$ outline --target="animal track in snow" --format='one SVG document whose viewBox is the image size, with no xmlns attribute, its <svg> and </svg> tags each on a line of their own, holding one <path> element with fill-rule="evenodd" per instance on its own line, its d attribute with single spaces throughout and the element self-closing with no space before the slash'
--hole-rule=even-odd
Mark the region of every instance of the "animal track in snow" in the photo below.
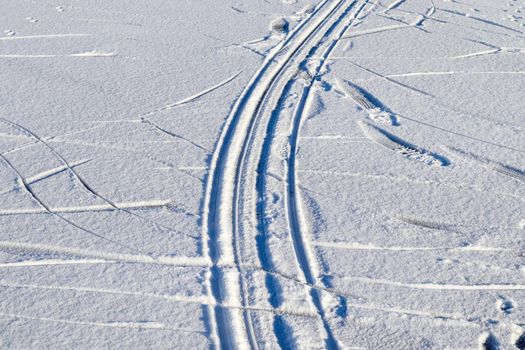
<svg viewBox="0 0 525 350">
<path fill-rule="evenodd" d="M 26 17 L 26 21 L 27 20 L 30 22 L 34 23 L 38 22 L 38 19 L 37 19 L 33 17 Z"/>
<path fill-rule="evenodd" d="M 342 93 L 344 95 L 353 99 L 358 105 L 369 113 L 369 118 L 374 121 L 379 123 L 397 126 L 398 125 L 397 116 L 391 112 L 369 93 L 362 88 L 350 82 L 335 78 L 336 86 Z"/>
<path fill-rule="evenodd" d="M 415 160 L 429 165 L 438 166 L 447 166 L 450 162 L 444 157 L 435 153 L 431 152 L 407 142 L 388 132 L 374 125 L 363 122 L 358 122 L 365 135 L 366 136 L 373 141 L 389 149 L 401 154 L 411 160 Z"/>
<path fill-rule="evenodd" d="M 13 31 L 9 29 L 7 30 L 5 30 L 4 33 L 8 36 L 14 36 L 16 33 Z"/>
</svg>

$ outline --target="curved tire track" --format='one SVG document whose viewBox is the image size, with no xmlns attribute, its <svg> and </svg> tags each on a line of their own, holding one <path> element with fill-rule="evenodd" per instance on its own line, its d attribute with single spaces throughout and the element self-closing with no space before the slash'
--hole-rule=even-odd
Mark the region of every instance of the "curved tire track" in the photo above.
<svg viewBox="0 0 525 350">
<path fill-rule="evenodd" d="M 258 102 L 248 135 L 243 146 L 243 154 L 237 172 L 247 178 L 256 174 L 255 186 L 258 203 L 256 213 L 259 234 L 257 242 L 259 259 L 263 269 L 268 272 L 274 272 L 277 268 L 271 260 L 266 234 L 267 230 L 264 217 L 265 207 L 265 179 L 270 153 L 270 149 L 276 123 L 280 116 L 280 111 L 285 103 L 291 86 L 297 82 L 298 69 L 311 59 L 316 57 L 318 51 L 326 47 L 319 66 L 309 84 L 308 93 L 315 80 L 315 77 L 325 65 L 326 59 L 355 17 L 363 8 L 367 2 L 363 2 L 346 24 L 342 24 L 358 2 L 354 1 L 340 1 L 320 25 L 325 30 L 312 33 L 309 41 L 314 41 L 313 45 L 302 47 L 309 49 L 301 56 L 300 52 L 296 57 L 298 62 L 293 65 L 284 67 L 268 90 Z M 293 222 L 290 225 L 292 242 L 294 246 L 295 259 L 308 285 L 314 285 L 316 281 L 315 275 L 312 271 L 312 263 L 305 253 L 307 249 L 298 224 Z M 311 299 L 322 321 L 325 332 L 326 348 L 338 348 L 338 344 L 333 335 L 329 325 L 325 319 L 319 292 L 316 288 L 310 288 Z M 269 273 L 266 282 L 270 297 L 270 302 L 274 308 L 279 307 L 279 281 Z M 281 346 L 287 345 L 287 334 L 278 334 L 279 329 L 287 326 L 281 315 L 276 315 L 274 319 L 274 331 Z M 246 170 L 253 159 L 249 157 L 254 148 L 258 147 L 253 144 L 262 139 L 263 143 L 257 161 L 258 165 L 256 171 Z M 262 138 L 258 135 L 255 124 L 260 120 L 266 120 L 264 115 L 270 115 Z M 237 181 L 237 188 L 245 187 L 237 191 L 250 191 L 249 180 L 245 180 L 248 184 Z M 342 30 L 333 37 L 334 32 L 342 25 Z M 297 218 L 297 214 L 290 214 L 289 218 Z M 234 218 L 243 217 L 235 212 Z M 298 213 L 294 206 L 291 212 Z M 243 194 L 235 196 L 240 200 Z M 237 208 L 241 207 L 240 203 L 236 203 Z M 304 110 L 304 103 L 299 109 Z M 269 109 L 276 106 L 273 110 Z"/>
<path fill-rule="evenodd" d="M 227 349 L 256 347 L 254 332 L 249 311 L 244 309 L 242 317 L 235 311 L 221 307 L 221 304 L 230 303 L 238 293 L 244 307 L 246 303 L 245 297 L 246 287 L 242 277 L 240 263 L 240 253 L 235 242 L 238 237 L 237 224 L 237 197 L 239 190 L 239 161 L 246 149 L 248 136 L 262 104 L 277 79 L 293 61 L 310 39 L 326 21 L 347 0 L 340 0 L 328 7 L 329 1 L 324 0 L 316 9 L 309 18 L 299 25 L 280 46 L 273 50 L 247 86 L 235 104 L 228 118 L 212 158 L 209 176 L 207 182 L 204 204 L 203 231 L 203 249 L 207 250 L 213 265 L 209 272 L 207 284 L 208 293 L 214 295 L 217 305 L 213 310 L 209 310 L 209 317 L 216 319 L 211 332 L 217 347 Z M 241 339 L 238 334 L 240 327 L 245 334 Z M 327 6 L 327 12 L 321 16 L 317 15 Z M 239 291 L 233 289 L 234 284 L 238 285 Z"/>
<path fill-rule="evenodd" d="M 289 220 L 290 229 L 295 254 L 299 265 L 307 283 L 314 286 L 318 284 L 317 265 L 314 252 L 310 249 L 310 242 L 308 227 L 306 220 L 303 214 L 302 203 L 300 196 L 300 190 L 297 179 L 297 162 L 296 157 L 298 149 L 298 142 L 304 114 L 305 110 L 309 104 L 311 96 L 311 90 L 317 81 L 317 77 L 323 70 L 330 55 L 339 41 L 369 1 L 364 1 L 354 13 L 351 19 L 344 25 L 336 36 L 328 45 L 324 51 L 312 77 L 309 82 L 304 88 L 297 107 L 292 123 L 292 130 L 290 136 L 290 153 L 287 164 L 288 170 L 286 185 L 287 198 L 286 202 Z M 310 293 L 311 299 L 319 314 L 322 320 L 326 335 L 326 347 L 332 349 L 340 347 L 331 329 L 331 327 L 326 317 L 322 300 L 321 290 L 314 288 L 310 288 Z M 332 32 L 336 30 L 338 23 L 335 23 L 329 31 Z M 349 13 L 350 7 L 343 16 Z"/>
</svg>

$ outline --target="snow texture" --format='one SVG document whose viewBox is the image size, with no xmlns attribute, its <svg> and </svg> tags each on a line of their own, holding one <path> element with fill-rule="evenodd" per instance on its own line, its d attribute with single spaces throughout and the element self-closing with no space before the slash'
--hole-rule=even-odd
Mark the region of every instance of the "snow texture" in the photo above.
<svg viewBox="0 0 525 350">
<path fill-rule="evenodd" d="M 482 350 L 525 349 L 525 0 L 384 0 L 132 1 L 66 0 L 56 3 L 26 0 L 4 0 L 0 14 L 0 239 L 0 347 L 12 349 L 464 349 Z"/>
</svg>

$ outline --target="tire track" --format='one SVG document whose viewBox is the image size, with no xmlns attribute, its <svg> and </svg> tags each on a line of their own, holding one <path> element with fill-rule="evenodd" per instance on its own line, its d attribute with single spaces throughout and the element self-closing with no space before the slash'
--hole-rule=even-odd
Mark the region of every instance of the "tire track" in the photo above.
<svg viewBox="0 0 525 350">
<path fill-rule="evenodd" d="M 236 173 L 240 176 L 236 183 L 234 198 L 233 216 L 234 230 L 237 234 L 236 240 L 240 240 L 238 233 L 242 230 L 240 220 L 256 211 L 256 221 L 260 234 L 256 238 L 256 242 L 258 257 L 263 269 L 267 271 L 276 271 L 276 266 L 271 260 L 268 244 L 265 240 L 264 205 L 259 205 L 255 208 L 243 202 L 245 196 L 250 202 L 253 186 L 260 195 L 257 202 L 264 204 L 264 184 L 259 176 L 265 175 L 267 165 L 266 161 L 270 155 L 270 146 L 275 124 L 280 116 L 280 111 L 285 103 L 291 87 L 297 80 L 300 68 L 306 62 L 317 52 L 306 44 L 314 40 L 314 48 L 325 40 L 326 34 L 322 35 L 318 40 L 316 36 L 321 31 L 313 31 L 298 49 L 298 53 L 294 58 L 291 65 L 286 64 L 276 75 L 268 89 L 258 102 L 249 127 L 249 131 L 243 145 L 243 149 Z M 269 300 L 272 307 L 276 309 L 282 307 L 279 292 L 282 289 L 279 282 L 275 276 L 267 274 L 266 284 L 269 295 Z M 289 347 L 290 335 L 282 330 L 290 328 L 282 315 L 276 314 L 274 318 L 274 332 L 281 347 Z M 320 26 L 328 25 L 333 26 L 329 20 L 332 16 L 337 18 L 335 23 L 339 23 L 352 6 L 355 1 L 344 0 L 339 2 L 322 22 Z M 266 128 L 261 127 L 264 133 L 262 138 L 258 133 L 258 126 L 265 124 L 265 115 L 270 115 Z M 338 15 L 340 10 L 344 9 L 346 3 L 350 3 L 343 15 Z M 258 153 L 258 144 L 263 139 L 262 151 Z M 255 183 L 251 182 L 250 177 L 257 173 Z M 250 165 L 257 163 L 257 169 L 250 169 Z M 251 229 L 254 225 L 250 222 L 246 226 Z M 247 207 L 251 207 L 247 214 L 243 214 Z M 301 61 L 301 53 L 306 54 Z M 254 162 L 253 156 L 259 157 Z"/>
<path fill-rule="evenodd" d="M 271 146 L 277 122 L 286 103 L 293 85 L 301 81 L 299 70 L 303 70 L 307 62 L 316 58 L 317 52 L 328 44 L 333 49 L 333 42 L 329 40 L 331 35 L 355 6 L 356 1 L 340 2 L 336 10 L 340 10 L 332 15 L 337 19 L 325 23 L 328 29 L 315 38 L 316 42 L 310 48 L 302 60 L 297 63 L 298 70 L 294 69 L 287 76 L 277 81 L 265 97 L 264 101 L 260 102 L 259 116 L 252 120 L 264 119 L 264 115 L 270 116 L 266 126 L 260 153 L 258 153 L 257 168 L 250 172 L 249 165 L 253 163 L 249 159 L 251 149 L 258 148 L 251 144 L 251 140 L 247 138 L 243 158 L 242 165 L 238 173 L 246 173 L 242 191 L 248 192 L 248 200 L 253 200 L 250 196 L 250 175 L 257 174 L 254 186 L 257 194 L 256 221 L 258 226 L 257 247 L 260 262 L 263 270 L 267 271 L 266 280 L 266 285 L 270 295 L 270 304 L 275 308 L 281 307 L 283 295 L 280 294 L 281 287 L 278 278 L 280 274 L 276 271 L 279 267 L 272 261 L 268 238 L 268 228 L 265 222 L 265 212 L 267 208 L 265 195 L 266 187 L 266 177 L 271 175 L 267 172 Z M 281 347 L 289 347 L 290 335 L 281 332 L 283 328 L 290 328 L 283 317 L 277 315 L 274 319 L 274 331 Z M 253 138 L 258 141 L 255 136 L 258 130 L 252 130 L 257 126 L 252 126 L 249 138 Z M 326 345 L 330 348 L 338 347 L 335 341 L 329 340 Z M 303 283 L 313 289 L 313 284 Z M 358 13 L 364 6 L 366 2 L 359 8 Z M 310 77 L 309 72 L 302 72 Z M 331 335 L 326 339 L 334 339 Z M 348 28 L 350 21 L 344 28 Z M 251 205 L 243 205 L 248 208 Z M 340 35 L 335 38 L 340 39 Z M 272 110 L 272 106 L 277 106 Z M 300 265 L 299 260 L 296 265 Z M 261 120 L 260 124 L 264 124 Z"/>
<path fill-rule="evenodd" d="M 237 242 L 241 240 L 239 222 L 241 207 L 240 199 L 244 186 L 242 173 L 245 159 L 252 148 L 252 137 L 255 138 L 254 128 L 258 124 L 268 100 L 274 97 L 272 92 L 282 84 L 286 85 L 297 73 L 300 66 L 297 62 L 303 62 L 306 57 L 311 56 L 333 28 L 335 23 L 339 23 L 356 0 L 341 0 L 331 2 L 325 1 L 316 9 L 308 21 L 312 23 L 305 30 L 301 28 L 305 22 L 291 34 L 280 47 L 273 51 L 237 101 L 229 117 L 215 154 L 212 160 L 211 173 L 213 177 L 208 182 L 205 209 L 204 232 L 209 234 L 209 253 L 214 265 L 210 270 L 209 287 L 219 305 L 232 300 L 232 296 L 238 296 L 242 304 L 246 304 L 245 295 L 246 288 L 240 265 L 241 254 Z M 215 315 L 217 339 L 223 348 L 237 348 L 256 347 L 254 331 L 251 325 L 251 314 L 246 310 L 242 316 L 216 306 L 214 310 Z M 331 28 L 315 42 L 308 46 L 324 26 Z M 236 268 L 227 270 L 220 265 L 233 264 Z M 315 16 L 325 7 L 329 7 L 323 15 Z M 281 79 L 290 71 L 293 75 L 288 79 Z M 242 339 L 237 336 L 236 331 L 245 333 Z M 337 22 L 331 21 L 332 17 L 338 18 Z M 238 290 L 233 290 L 233 285 L 239 286 Z M 351 4 L 345 10 L 344 4 Z"/>
<path fill-rule="evenodd" d="M 292 130 L 289 138 L 290 146 L 290 152 L 287 163 L 287 168 L 288 172 L 286 186 L 287 200 L 286 202 L 290 228 L 295 255 L 301 270 L 307 283 L 314 286 L 318 284 L 317 263 L 315 259 L 315 255 L 311 247 L 308 226 L 303 213 L 302 202 L 300 196 L 300 190 L 297 179 L 297 162 L 296 158 L 300 133 L 304 114 L 309 105 L 312 88 L 318 80 L 317 76 L 322 72 L 330 55 L 339 41 L 344 35 L 351 25 L 364 8 L 368 1 L 364 1 L 359 7 L 350 20 L 344 25 L 336 36 L 328 45 L 322 54 L 314 73 L 308 84 L 304 88 L 292 122 Z M 310 290 L 310 297 L 321 318 L 326 335 L 326 347 L 333 349 L 341 348 L 334 335 L 325 313 L 323 305 L 321 291 L 312 287 Z M 329 31 L 336 31 L 338 23 L 335 23 Z"/>
<path fill-rule="evenodd" d="M 267 112 L 264 107 L 277 105 L 269 114 L 271 116 L 267 126 L 257 168 L 253 173 L 257 173 L 255 184 L 258 202 L 256 213 L 259 234 L 257 240 L 258 257 L 265 271 L 276 271 L 277 267 L 271 260 L 271 254 L 266 235 L 267 230 L 264 217 L 265 207 L 265 182 L 272 139 L 277 121 L 281 116 L 281 112 L 287 102 L 287 98 L 290 93 L 292 85 L 298 82 L 300 73 L 294 70 L 291 76 L 283 79 L 284 87 L 277 82 L 273 90 L 281 89 L 278 99 L 272 103 L 271 98 L 275 96 L 273 91 L 269 92 L 262 103 L 260 114 Z M 329 27 L 309 50 L 306 56 L 297 65 L 299 70 L 303 69 L 310 60 L 316 57 L 317 52 L 329 41 L 330 35 L 351 11 L 358 1 L 347 1 L 336 9 L 343 11 L 333 15 L 337 20 L 326 23 Z M 277 278 L 269 273 L 266 280 L 267 288 L 270 294 L 270 302 L 274 308 L 280 307 L 281 297 L 278 291 L 282 289 Z M 289 347 L 288 341 L 290 336 L 286 334 L 279 334 L 283 328 L 289 328 L 281 314 L 274 317 L 274 331 L 281 347 Z M 329 348 L 338 348 L 337 344 L 332 335 L 329 327 L 324 327 L 327 331 L 327 340 L 325 345 Z M 242 164 L 250 164 L 250 160 L 245 160 L 248 156 L 244 155 Z M 333 49 L 333 44 L 341 38 L 340 34 L 334 42 L 329 44 Z M 318 314 L 323 318 L 322 312 L 316 307 Z M 297 264 L 301 267 L 301 261 L 296 257 Z M 345 30 L 351 25 L 351 19 L 346 26 Z M 254 137 L 255 132 L 251 131 L 250 138 Z M 245 147 L 245 154 L 249 152 L 249 147 Z M 358 13 L 366 3 L 365 1 L 357 12 Z M 243 173 L 242 165 L 238 173 Z M 264 118 L 261 116 L 253 120 Z M 307 285 L 314 286 L 307 281 Z"/>
<path fill-rule="evenodd" d="M 246 304 L 246 287 L 240 263 L 241 255 L 238 244 L 242 238 L 239 232 L 239 195 L 243 186 L 241 173 L 243 161 L 251 148 L 251 135 L 267 99 L 272 96 L 272 91 L 281 81 L 282 74 L 291 70 L 295 73 L 298 67 L 293 63 L 307 56 L 306 47 L 316 35 L 342 7 L 348 0 L 330 1 L 326 0 L 315 9 L 311 16 L 297 27 L 280 46 L 272 50 L 265 62 L 249 83 L 234 106 L 224 128 L 211 162 L 210 174 L 207 183 L 204 208 L 203 233 L 208 239 L 208 251 L 213 264 L 208 277 L 208 288 L 215 298 L 218 306 L 214 308 L 213 312 L 216 323 L 212 332 L 221 348 L 240 348 L 257 347 L 250 314 L 247 310 L 240 314 L 220 307 L 221 304 L 228 303 L 237 297 L 243 305 Z M 326 8 L 326 12 L 319 16 L 317 15 Z M 235 268 L 226 268 L 225 265 L 233 265 Z M 241 339 L 239 332 L 245 333 Z"/>
</svg>

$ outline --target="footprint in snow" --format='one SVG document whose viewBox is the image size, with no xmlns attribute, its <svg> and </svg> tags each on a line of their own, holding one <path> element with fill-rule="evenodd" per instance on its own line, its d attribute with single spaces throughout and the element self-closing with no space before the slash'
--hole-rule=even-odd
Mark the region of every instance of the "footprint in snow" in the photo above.
<svg viewBox="0 0 525 350">
<path fill-rule="evenodd" d="M 336 78 L 335 84 L 338 89 L 344 96 L 349 97 L 359 106 L 368 112 L 368 117 L 375 122 L 395 126 L 399 126 L 399 123 L 395 114 L 391 112 L 379 101 L 367 91 L 353 83 Z"/>
<path fill-rule="evenodd" d="M 521 350 L 525 350 L 525 334 L 523 334 L 516 340 L 515 344 L 514 344 L 517 349 Z"/>
<path fill-rule="evenodd" d="M 360 121 L 358 123 L 366 137 L 374 142 L 400 154 L 410 160 L 421 162 L 428 165 L 437 166 L 446 166 L 450 164 L 450 162 L 447 158 L 414 145 L 374 125 Z"/>
<path fill-rule="evenodd" d="M 272 21 L 270 25 L 270 29 L 272 33 L 280 36 L 284 36 L 288 33 L 289 27 L 289 23 L 283 16 Z"/>
<path fill-rule="evenodd" d="M 500 343 L 493 333 L 489 333 L 487 334 L 483 334 L 480 338 L 480 350 L 499 350 L 500 348 Z"/>
<path fill-rule="evenodd" d="M 501 312 L 505 314 L 509 314 L 513 312 L 514 306 L 513 301 L 503 296 L 500 296 L 497 301 L 497 307 Z"/>
</svg>

